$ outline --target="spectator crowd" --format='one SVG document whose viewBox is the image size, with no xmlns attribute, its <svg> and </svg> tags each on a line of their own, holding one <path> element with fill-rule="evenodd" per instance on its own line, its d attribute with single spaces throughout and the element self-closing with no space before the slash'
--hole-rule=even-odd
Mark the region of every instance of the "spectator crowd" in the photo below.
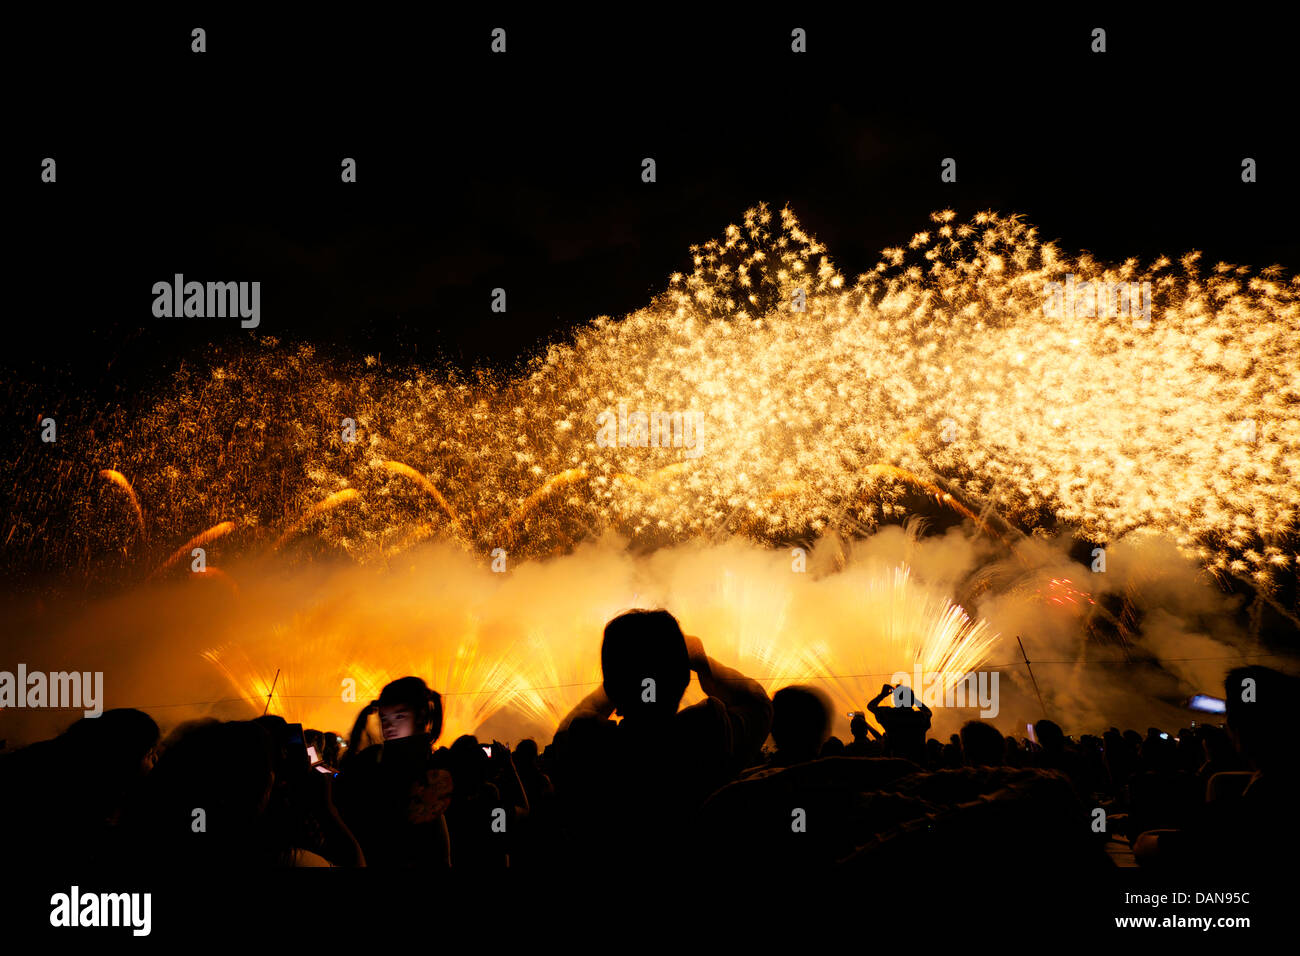
<svg viewBox="0 0 1300 956">
<path fill-rule="evenodd" d="M 714 658 L 665 611 L 631 611 L 608 622 L 600 650 L 603 682 L 561 720 L 545 748 L 528 738 L 511 748 L 465 735 L 441 747 L 442 699 L 417 676 L 396 679 L 360 711 L 348 737 L 299 727 L 272 715 L 245 721 L 200 720 L 181 725 L 163 741 L 156 721 L 140 710 L 118 709 L 77 721 L 58 737 L 0 756 L 0 796 L 10 852 L 77 865 L 231 869 L 277 867 L 375 867 L 423 871 L 580 868 L 594 873 L 632 866 L 672 868 L 690 860 L 725 861 L 742 868 L 836 864 L 849 869 L 889 866 L 895 874 L 990 854 L 1042 877 L 1102 873 L 1120 863 L 1171 874 L 1192 867 L 1240 867 L 1296 858 L 1297 738 L 1288 721 L 1300 680 L 1264 667 L 1242 667 L 1226 675 L 1224 726 L 1194 723 L 1175 732 L 1118 730 L 1072 737 L 1050 720 L 1040 720 L 1030 741 L 1003 735 L 990 723 L 972 719 L 946 740 L 930 738 L 931 713 L 922 703 L 901 704 L 889 684 L 851 720 L 851 741 L 832 737 L 830 702 L 812 686 L 787 686 L 770 697 L 758 683 Z M 680 706 L 693 675 L 706 695 L 702 702 Z M 376 716 L 383 739 L 371 740 L 367 728 Z"/>
</svg>

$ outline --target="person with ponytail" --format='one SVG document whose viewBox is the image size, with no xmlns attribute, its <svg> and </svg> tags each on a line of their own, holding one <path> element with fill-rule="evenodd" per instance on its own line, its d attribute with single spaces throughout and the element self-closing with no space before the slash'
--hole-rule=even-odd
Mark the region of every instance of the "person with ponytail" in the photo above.
<svg viewBox="0 0 1300 956">
<path fill-rule="evenodd" d="M 359 715 L 350 738 L 348 753 L 336 783 L 338 807 L 362 846 L 370 866 L 412 869 L 441 869 L 450 865 L 450 848 L 444 813 L 450 803 L 452 787 L 451 773 L 434 765 L 433 746 L 442 730 L 443 714 L 441 696 L 418 677 L 408 676 L 389 683 Z M 382 741 L 362 749 L 364 733 L 371 713 L 378 713 Z"/>
<path fill-rule="evenodd" d="M 379 699 L 372 701 L 360 712 L 349 737 L 347 755 L 356 755 L 367 749 L 364 744 L 368 722 L 372 714 L 379 713 L 383 741 L 411 737 L 417 734 L 427 735 L 431 743 L 440 736 L 443 717 L 441 695 L 427 687 L 421 678 L 410 676 L 391 682 L 382 689 Z"/>
</svg>

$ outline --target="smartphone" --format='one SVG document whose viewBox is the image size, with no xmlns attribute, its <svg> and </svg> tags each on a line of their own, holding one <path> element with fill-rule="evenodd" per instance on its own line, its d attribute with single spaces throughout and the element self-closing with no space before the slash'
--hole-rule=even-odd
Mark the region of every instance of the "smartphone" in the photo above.
<svg viewBox="0 0 1300 956">
<path fill-rule="evenodd" d="M 1160 732 L 1159 737 L 1163 740 L 1169 740 L 1169 735 L 1165 732 Z"/>
<path fill-rule="evenodd" d="M 492 745 L 482 745 L 482 748 L 485 754 L 488 758 L 492 757 Z"/>
<path fill-rule="evenodd" d="M 307 745 L 307 752 L 310 766 L 317 767 L 321 762 L 321 760 L 314 745 Z"/>
<path fill-rule="evenodd" d="M 1197 694 L 1188 699 L 1185 706 L 1189 709 L 1199 712 L 1221 714 L 1226 713 L 1226 703 L 1223 699 L 1203 694 Z"/>
<path fill-rule="evenodd" d="M 1030 723 L 1026 725 L 1028 739 L 1037 746 L 1038 743 L 1033 723 Z"/>
</svg>

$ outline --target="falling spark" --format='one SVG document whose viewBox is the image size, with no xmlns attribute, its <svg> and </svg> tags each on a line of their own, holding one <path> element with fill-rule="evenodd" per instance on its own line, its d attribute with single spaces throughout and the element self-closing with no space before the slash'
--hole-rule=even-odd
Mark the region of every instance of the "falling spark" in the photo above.
<svg viewBox="0 0 1300 956">
<path fill-rule="evenodd" d="M 273 550 L 277 550 L 291 537 L 317 517 L 329 512 L 343 504 L 357 499 L 359 495 L 355 489 L 348 488 L 334 493 L 314 505 L 296 522 L 287 529 L 275 543 Z"/>
<path fill-rule="evenodd" d="M 178 549 L 150 575 L 151 578 L 167 570 L 192 553 L 193 548 L 201 547 L 230 533 L 236 526 L 235 522 L 225 521 L 211 527 L 190 539 Z"/>
<path fill-rule="evenodd" d="M 394 461 L 383 461 L 382 466 L 391 472 L 408 478 L 414 481 L 425 491 L 429 494 L 448 516 L 454 529 L 460 531 L 461 527 L 459 518 L 443 496 L 428 478 L 408 465 Z"/>
<path fill-rule="evenodd" d="M 128 497 L 134 511 L 141 537 L 145 536 L 145 526 L 143 513 L 133 487 L 123 474 L 113 469 L 104 469 L 99 472 L 99 476 L 109 481 L 124 491 Z"/>
<path fill-rule="evenodd" d="M 518 509 L 506 519 L 503 525 L 504 532 L 512 539 L 518 526 L 540 503 L 544 501 L 558 489 L 570 484 L 584 480 L 589 476 L 584 469 L 569 469 L 555 475 L 536 491 L 530 495 Z"/>
</svg>

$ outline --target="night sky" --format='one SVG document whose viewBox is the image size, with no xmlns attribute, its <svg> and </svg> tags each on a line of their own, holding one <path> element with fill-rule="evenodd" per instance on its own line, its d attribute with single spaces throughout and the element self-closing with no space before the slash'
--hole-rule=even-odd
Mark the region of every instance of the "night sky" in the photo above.
<svg viewBox="0 0 1300 956">
<path fill-rule="evenodd" d="M 103 402 L 128 395 L 210 340 L 265 334 L 388 359 L 510 366 L 578 322 L 637 309 L 690 262 L 688 247 L 718 236 L 756 202 L 790 207 L 848 278 L 872 268 L 882 247 L 903 243 L 938 209 L 1018 211 L 1066 250 L 1086 249 L 1109 261 L 1203 250 L 1206 263 L 1298 264 L 1296 156 L 1276 129 L 1295 105 L 1286 34 L 1195 17 L 1173 27 L 1119 9 L 1033 16 L 1031 22 L 929 11 L 898 15 L 747 15 L 713 23 L 647 9 L 582 17 L 443 15 L 418 25 L 392 18 L 306 19 L 294 23 L 188 14 L 146 22 L 34 23 L 13 33 L 33 64 L 10 122 L 11 281 L 21 288 L 2 362 L 23 381 L 94 391 Z M 151 316 L 151 284 L 179 272 L 199 281 L 262 281 L 262 326 L 252 333 L 232 322 L 166 321 Z M 789 53 L 791 26 L 809 30 L 809 54 Z M 1092 27 L 1107 27 L 1109 53 L 1088 52 Z M 489 53 L 489 31 L 508 28 L 508 54 Z M 338 181 L 342 156 L 358 160 L 358 184 Z M 1259 183 L 1240 183 L 1241 157 L 1259 161 Z M 490 289 L 507 288 L 509 313 L 489 312 Z M 208 29 L 208 53 L 190 53 L 190 28 Z M 940 160 L 958 159 L 958 183 L 940 183 Z M 57 158 L 58 183 L 38 181 L 44 156 Z M 658 183 L 640 182 L 640 159 L 657 159 Z"/>
</svg>

